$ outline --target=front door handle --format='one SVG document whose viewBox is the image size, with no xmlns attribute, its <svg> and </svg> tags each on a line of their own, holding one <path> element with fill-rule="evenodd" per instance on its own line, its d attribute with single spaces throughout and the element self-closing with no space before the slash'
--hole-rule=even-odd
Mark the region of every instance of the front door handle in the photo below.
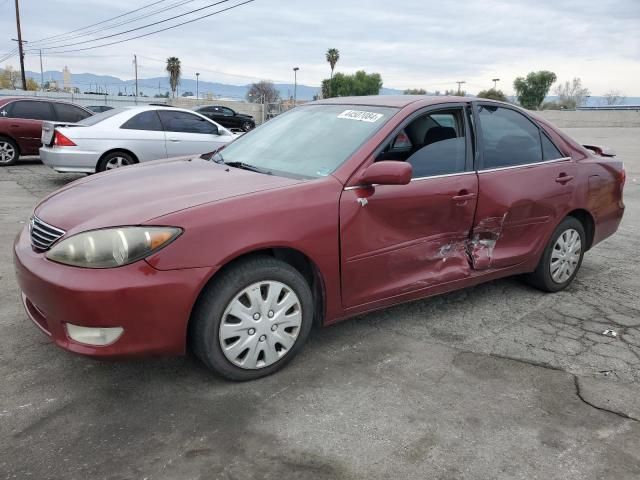
<svg viewBox="0 0 640 480">
<path fill-rule="evenodd" d="M 180 141 L 179 139 L 173 138 L 168 139 L 172 142 L 176 143 Z"/>
<path fill-rule="evenodd" d="M 465 202 L 474 198 L 476 194 L 474 193 L 468 193 L 464 194 L 460 194 L 452 197 L 453 202 Z"/>
<path fill-rule="evenodd" d="M 574 177 L 573 176 L 564 174 L 560 174 L 555 180 L 556 182 L 561 184 L 565 184 L 573 180 Z"/>
</svg>

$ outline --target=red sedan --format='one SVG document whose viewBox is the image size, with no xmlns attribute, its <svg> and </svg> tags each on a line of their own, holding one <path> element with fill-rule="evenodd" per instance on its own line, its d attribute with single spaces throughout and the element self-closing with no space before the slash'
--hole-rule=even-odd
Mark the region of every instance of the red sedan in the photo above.
<svg viewBox="0 0 640 480">
<path fill-rule="evenodd" d="M 299 107 L 246 134 L 221 151 L 201 158 L 184 158 L 147 163 L 81 179 L 46 197 L 35 209 L 29 225 L 15 241 L 15 262 L 27 314 L 57 345 L 74 352 L 99 357 L 184 353 L 189 347 L 215 372 L 233 380 L 247 380 L 273 373 L 293 358 L 306 341 L 313 323 L 327 325 L 360 313 L 513 275 L 523 275 L 533 286 L 552 293 L 566 288 L 576 276 L 586 251 L 616 231 L 623 215 L 624 165 L 595 147 L 584 148 L 544 120 L 510 104 L 469 98 L 384 96 L 324 100 Z"/>
</svg>

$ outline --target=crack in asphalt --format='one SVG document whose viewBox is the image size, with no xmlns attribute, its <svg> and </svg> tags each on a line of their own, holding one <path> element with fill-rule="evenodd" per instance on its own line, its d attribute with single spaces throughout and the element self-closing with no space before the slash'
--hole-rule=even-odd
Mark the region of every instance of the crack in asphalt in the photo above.
<svg viewBox="0 0 640 480">
<path fill-rule="evenodd" d="M 605 408 L 597 405 L 585 399 L 581 392 L 578 375 L 573 375 L 575 388 L 577 397 L 585 404 L 595 409 L 613 414 L 625 419 L 628 419 L 636 422 L 640 422 L 640 419 L 634 417 L 630 415 L 623 412 L 618 411 Z"/>
</svg>

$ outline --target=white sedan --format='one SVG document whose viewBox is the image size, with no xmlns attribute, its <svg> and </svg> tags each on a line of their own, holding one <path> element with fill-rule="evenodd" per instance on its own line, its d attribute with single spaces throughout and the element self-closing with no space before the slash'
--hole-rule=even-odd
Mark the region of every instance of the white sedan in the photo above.
<svg viewBox="0 0 640 480">
<path fill-rule="evenodd" d="M 57 171 L 67 172 L 94 173 L 133 164 L 152 160 L 211 152 L 233 140 L 238 136 L 211 120 L 192 111 L 169 107 L 146 106 L 117 108 L 89 117 L 77 123 L 43 122 L 42 145 L 39 152 L 42 162 Z"/>
</svg>

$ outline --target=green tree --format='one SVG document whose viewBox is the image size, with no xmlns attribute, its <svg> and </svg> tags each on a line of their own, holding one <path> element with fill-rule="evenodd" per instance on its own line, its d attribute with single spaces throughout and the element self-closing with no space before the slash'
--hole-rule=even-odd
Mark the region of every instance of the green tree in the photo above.
<svg viewBox="0 0 640 480">
<path fill-rule="evenodd" d="M 403 94 L 406 95 L 427 95 L 427 91 L 425 89 L 419 88 L 421 89 L 417 89 L 413 88 L 415 89 L 408 89 L 404 90 Z"/>
<path fill-rule="evenodd" d="M 462 90 L 450 90 L 446 89 L 444 95 L 447 96 L 464 96 L 466 95 L 466 91 Z"/>
<path fill-rule="evenodd" d="M 367 74 L 365 71 L 358 71 L 353 75 L 347 75 L 340 73 L 335 74 L 332 79 L 325 79 L 322 83 L 322 93 L 324 98 L 348 96 L 354 96 L 375 95 L 379 94 L 381 88 L 383 83 L 380 74 L 376 73 Z"/>
<path fill-rule="evenodd" d="M 520 77 L 516 78 L 514 82 L 514 87 L 518 101 L 523 107 L 532 110 L 539 109 L 554 82 L 556 81 L 556 77 L 555 73 L 548 71 L 529 72 L 526 78 Z"/>
<path fill-rule="evenodd" d="M 177 88 L 180 81 L 181 73 L 181 63 L 178 57 L 174 57 L 167 58 L 166 70 L 169 75 L 169 81 L 173 96 L 175 98 Z"/>
<path fill-rule="evenodd" d="M 507 102 L 508 101 L 506 97 L 502 91 L 494 88 L 482 91 L 477 94 L 477 97 Z"/>
</svg>

